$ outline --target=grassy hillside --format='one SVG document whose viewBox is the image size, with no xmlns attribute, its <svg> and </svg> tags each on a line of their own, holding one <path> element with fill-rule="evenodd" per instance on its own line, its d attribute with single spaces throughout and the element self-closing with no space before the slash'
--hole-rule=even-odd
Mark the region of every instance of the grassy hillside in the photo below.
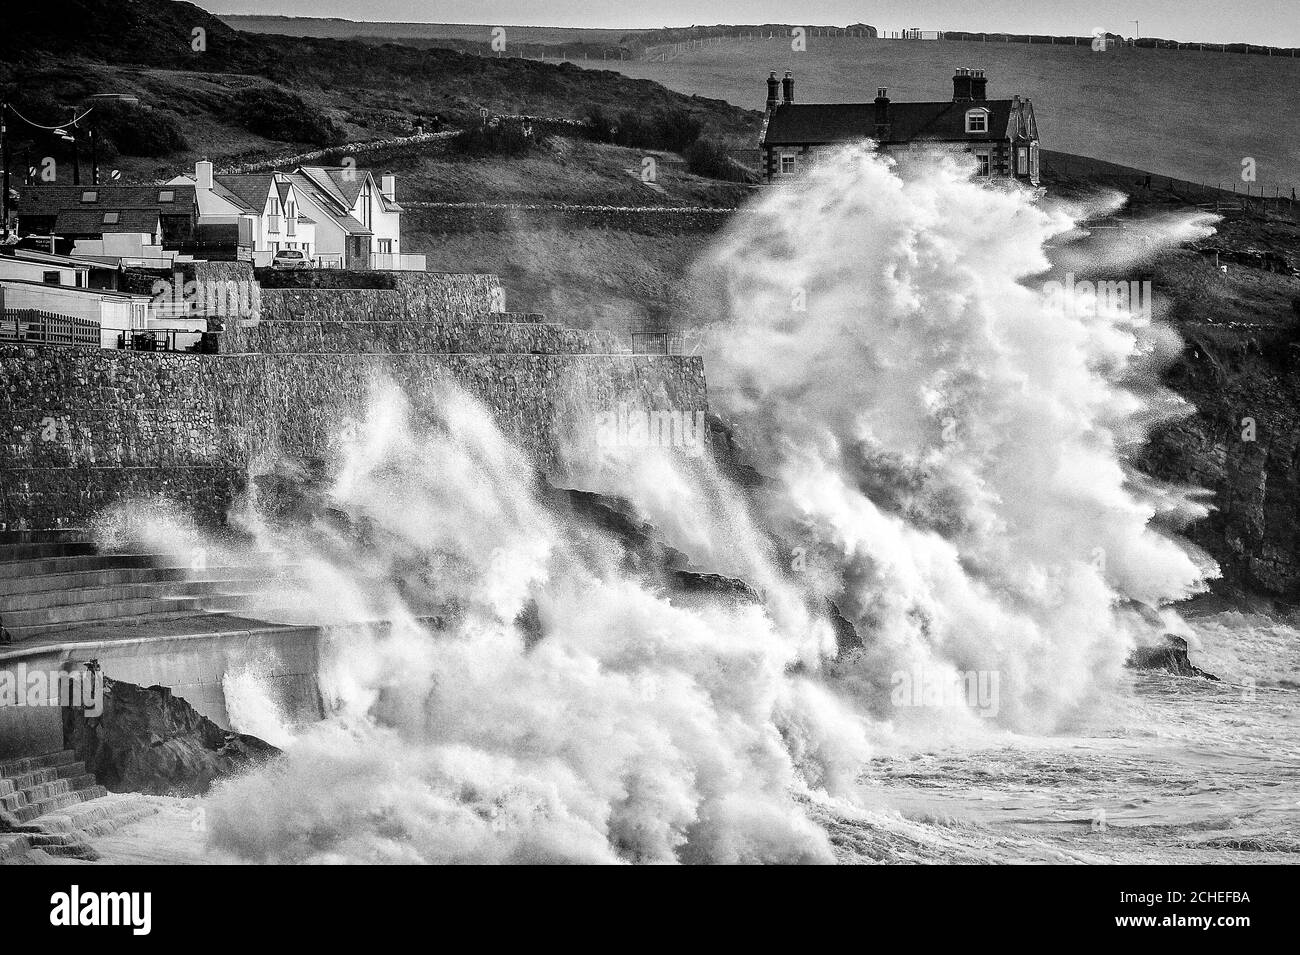
<svg viewBox="0 0 1300 955">
<path fill-rule="evenodd" d="M 631 76 L 653 80 L 680 92 L 720 98 L 749 109 L 762 109 L 768 70 L 794 70 L 797 102 L 868 102 L 882 85 L 898 100 L 950 99 L 952 74 L 957 65 L 986 69 L 990 96 L 1026 95 L 1033 101 L 1044 146 L 1210 184 L 1240 176 L 1243 156 L 1256 159 L 1258 180 L 1271 196 L 1274 186 L 1300 189 L 1300 126 L 1291 120 L 1300 91 L 1300 59 L 1221 53 L 1122 48 L 1097 53 L 1087 47 L 955 42 L 905 42 L 854 38 L 811 39 L 805 53 L 792 53 L 788 41 L 731 40 L 674 55 L 661 62 L 629 61 L 607 64 Z"/>
<path fill-rule="evenodd" d="M 651 82 L 632 79 L 614 71 L 583 71 L 570 64 L 543 63 L 514 57 L 482 57 L 444 49 L 423 49 L 391 44 L 378 47 L 358 41 L 239 33 L 193 4 L 173 0 L 7 0 L 0 37 L 0 88 L 8 94 L 70 105 L 89 93 L 135 91 L 137 77 L 153 94 L 146 106 L 179 112 L 190 106 L 211 117 L 230 111 L 230 91 L 252 82 L 275 84 L 341 113 L 381 112 L 388 126 L 440 116 L 458 124 L 476 119 L 481 106 L 495 113 L 522 113 L 581 118 L 592 105 L 615 113 L 632 105 L 645 112 L 681 110 L 716 134 L 746 134 L 758 128 L 759 117 L 722 102 L 677 94 Z M 188 74 L 203 74 L 207 97 L 194 96 Z M 203 50 L 192 49 L 191 38 L 195 29 L 205 30 Z"/>
<path fill-rule="evenodd" d="M 449 39 L 488 42 L 492 27 L 488 25 L 454 24 L 415 22 L 377 22 L 330 18 L 270 16 L 251 14 L 219 14 L 218 18 L 233 28 L 245 32 L 342 39 L 355 38 L 368 40 L 394 38 L 417 40 Z M 580 43 L 598 43 L 615 44 L 628 31 L 617 29 L 593 29 L 570 27 L 525 26 L 502 24 L 507 31 L 507 41 L 545 44 Z"/>
</svg>

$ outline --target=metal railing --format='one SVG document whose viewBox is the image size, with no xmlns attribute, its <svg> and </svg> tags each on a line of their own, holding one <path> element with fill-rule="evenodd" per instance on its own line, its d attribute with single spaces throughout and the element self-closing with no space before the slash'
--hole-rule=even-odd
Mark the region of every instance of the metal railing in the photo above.
<svg viewBox="0 0 1300 955">
<path fill-rule="evenodd" d="M 0 341 L 6 341 L 58 345 L 99 347 L 101 343 L 101 325 L 98 321 L 32 309 L 5 309 L 0 314 Z"/>
<path fill-rule="evenodd" d="M 150 330 L 118 333 L 117 349 L 152 352 L 192 352 L 208 354 L 218 352 L 219 334 L 200 330 L 172 329 L 156 329 Z M 185 336 L 185 340 L 181 341 L 181 336 Z"/>
<path fill-rule="evenodd" d="M 370 257 L 370 268 L 375 270 L 394 271 L 426 271 L 426 256 L 422 254 L 387 253 L 371 252 Z"/>
<path fill-rule="evenodd" d="M 629 331 L 631 342 L 631 351 L 635 354 L 649 354 L 680 355 L 683 351 L 683 339 L 680 333 L 665 330 L 643 329 L 633 329 Z"/>
</svg>

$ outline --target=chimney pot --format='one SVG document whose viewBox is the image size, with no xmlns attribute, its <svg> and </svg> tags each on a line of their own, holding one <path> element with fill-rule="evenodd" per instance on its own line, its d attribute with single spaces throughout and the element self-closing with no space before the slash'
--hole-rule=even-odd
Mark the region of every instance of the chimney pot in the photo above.
<svg viewBox="0 0 1300 955">
<path fill-rule="evenodd" d="M 957 68 L 953 78 L 953 102 L 972 99 L 972 91 L 973 79 L 970 68 Z"/>
<path fill-rule="evenodd" d="M 792 71 L 786 71 L 782 83 L 783 103 L 790 104 L 794 102 L 794 81 Z"/>
<path fill-rule="evenodd" d="M 769 114 L 774 111 L 778 103 L 779 92 L 781 84 L 778 78 L 775 70 L 770 72 L 767 82 L 768 89 L 767 93 L 766 110 Z"/>
</svg>

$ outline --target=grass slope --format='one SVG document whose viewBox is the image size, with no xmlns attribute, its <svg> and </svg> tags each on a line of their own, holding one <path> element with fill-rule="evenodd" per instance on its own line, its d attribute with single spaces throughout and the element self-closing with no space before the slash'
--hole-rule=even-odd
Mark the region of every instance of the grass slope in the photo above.
<svg viewBox="0 0 1300 955">
<path fill-rule="evenodd" d="M 1300 189 L 1300 127 L 1290 120 L 1300 93 L 1300 59 L 1221 53 L 1123 48 L 1096 53 L 1087 47 L 959 42 L 904 42 L 884 40 L 812 38 L 805 53 L 792 53 L 788 41 L 732 40 L 671 56 L 666 62 L 627 61 L 606 64 L 630 76 L 653 80 L 679 92 L 724 99 L 744 108 L 761 109 L 766 95 L 765 79 L 770 69 L 795 72 L 797 102 L 863 102 L 873 100 L 877 87 L 886 86 L 896 101 L 950 99 L 952 72 L 959 65 L 986 69 L 991 96 L 1002 98 L 1019 92 L 1033 101 L 1044 147 L 1103 159 L 1185 179 L 1214 183 L 1240 176 L 1244 156 L 1256 159 L 1258 180 L 1271 196 L 1274 186 Z"/>
</svg>

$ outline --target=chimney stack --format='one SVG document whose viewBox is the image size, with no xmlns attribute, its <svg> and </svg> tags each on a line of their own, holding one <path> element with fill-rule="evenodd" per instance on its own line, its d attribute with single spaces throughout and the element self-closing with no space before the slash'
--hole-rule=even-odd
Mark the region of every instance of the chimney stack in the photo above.
<svg viewBox="0 0 1300 955">
<path fill-rule="evenodd" d="M 982 68 L 972 71 L 971 84 L 971 99 L 977 101 L 986 101 L 987 79 Z"/>
<path fill-rule="evenodd" d="M 794 81 L 792 71 L 786 71 L 782 83 L 783 103 L 790 104 L 794 103 Z"/>
<path fill-rule="evenodd" d="M 381 176 L 381 194 L 390 201 L 396 201 L 395 192 L 395 175 L 389 175 Z"/>
<path fill-rule="evenodd" d="M 875 134 L 874 138 L 878 141 L 884 141 L 889 139 L 889 107 L 888 88 L 879 88 L 875 100 Z"/>
<path fill-rule="evenodd" d="M 768 89 L 767 94 L 766 111 L 769 115 L 774 111 L 778 103 L 779 90 L 781 85 L 776 73 L 773 69 L 767 81 L 767 85 Z"/>
<path fill-rule="evenodd" d="M 204 160 L 200 160 L 195 163 L 195 179 L 197 188 L 201 190 L 210 191 L 213 189 L 214 164 L 210 161 Z"/>
<path fill-rule="evenodd" d="M 957 69 L 953 78 L 953 102 L 966 101 L 972 99 L 972 70 L 963 67 Z"/>
</svg>

